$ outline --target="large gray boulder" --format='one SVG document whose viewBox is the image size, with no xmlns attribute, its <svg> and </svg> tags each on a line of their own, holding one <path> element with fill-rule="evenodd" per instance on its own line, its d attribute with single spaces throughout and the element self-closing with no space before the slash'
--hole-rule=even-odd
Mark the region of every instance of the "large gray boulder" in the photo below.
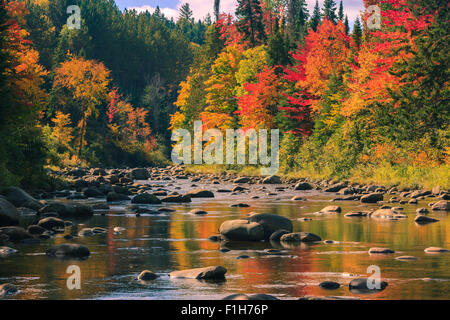
<svg viewBox="0 0 450 320">
<path fill-rule="evenodd" d="M 263 225 L 259 223 L 255 222 L 251 222 L 247 220 L 230 220 L 223 222 L 219 229 L 220 234 L 229 240 L 234 241 L 260 241 L 265 239 L 265 234 Z"/>
<path fill-rule="evenodd" d="M 262 225 L 264 230 L 264 238 L 268 240 L 274 232 L 278 230 L 286 230 L 292 233 L 293 227 L 291 220 L 285 217 L 273 214 L 253 214 L 249 217 L 249 221 L 258 223 Z"/>
<path fill-rule="evenodd" d="M 29 208 L 34 210 L 38 210 L 43 207 L 43 204 L 42 204 L 22 189 L 15 187 L 9 187 L 3 190 L 3 194 L 10 203 L 11 203 L 16 207 L 24 207 Z"/>
<path fill-rule="evenodd" d="M 311 190 L 315 187 L 313 185 L 307 182 L 301 182 L 297 183 L 294 187 L 294 190 L 300 191 L 303 190 Z"/>
<path fill-rule="evenodd" d="M 0 226 L 10 226 L 17 225 L 19 222 L 21 215 L 19 211 L 9 202 L 3 198 L 0 197 Z"/>
<path fill-rule="evenodd" d="M 64 218 L 78 218 L 82 219 L 91 217 L 95 211 L 90 206 L 78 204 L 72 205 L 67 204 L 63 203 L 56 203 L 56 202 L 47 205 L 41 209 L 40 209 L 38 213 L 41 214 L 54 212 L 58 213 L 59 217 Z"/>
<path fill-rule="evenodd" d="M 147 193 L 143 193 L 134 197 L 131 201 L 131 203 L 136 204 L 161 204 L 161 200 L 160 200 L 154 195 Z"/>
<path fill-rule="evenodd" d="M 191 269 L 179 271 L 174 271 L 169 274 L 170 278 L 194 279 L 201 280 L 221 280 L 225 279 L 225 275 L 227 271 L 227 269 L 221 266 L 213 266 L 211 267 Z"/>
</svg>

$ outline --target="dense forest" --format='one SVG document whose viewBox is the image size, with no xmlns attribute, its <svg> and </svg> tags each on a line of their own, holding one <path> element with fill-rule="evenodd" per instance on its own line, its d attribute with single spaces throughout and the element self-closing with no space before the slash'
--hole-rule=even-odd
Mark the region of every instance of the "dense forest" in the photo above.
<svg viewBox="0 0 450 320">
<path fill-rule="evenodd" d="M 206 128 L 279 128 L 282 134 L 280 156 L 283 173 L 324 178 L 371 180 L 381 183 L 418 185 L 437 184 L 448 188 L 449 157 L 449 6 L 446 0 L 363 0 L 366 7 L 376 4 L 381 8 L 381 28 L 369 28 L 373 13 L 369 12 L 357 18 L 351 31 L 342 1 L 326 0 L 309 13 L 305 0 L 238 0 L 235 15 L 220 13 L 220 0 L 210 1 L 215 14 L 197 22 L 188 4 L 183 5 L 177 21 L 165 17 L 158 8 L 152 13 L 120 10 L 113 0 L 38 0 L 12 1 L 0 0 L 0 185 L 40 185 L 46 175 L 46 168 L 76 166 L 143 166 L 169 163 L 171 129 L 192 128 L 194 120 L 202 120 Z M 80 29 L 69 26 L 67 8 L 72 5 L 79 6 L 81 14 Z"/>
</svg>

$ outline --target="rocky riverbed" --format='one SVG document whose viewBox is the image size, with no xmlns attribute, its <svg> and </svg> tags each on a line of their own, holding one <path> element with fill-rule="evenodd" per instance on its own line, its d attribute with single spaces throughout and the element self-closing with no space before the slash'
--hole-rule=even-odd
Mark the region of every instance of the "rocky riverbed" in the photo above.
<svg viewBox="0 0 450 320">
<path fill-rule="evenodd" d="M 450 247 L 449 192 L 436 187 L 432 190 L 409 190 L 370 185 L 351 185 L 345 182 L 297 180 L 285 180 L 278 177 L 238 177 L 231 174 L 188 174 L 180 167 L 115 169 L 71 169 L 55 173 L 69 180 L 65 190 L 47 191 L 4 188 L 0 197 L 0 295 L 2 299 L 276 299 L 448 299 L 450 295 L 450 255 L 447 251 Z M 80 289 L 70 289 L 67 282 L 73 266 L 80 267 Z M 379 268 L 381 280 L 379 289 L 367 288 L 367 278 L 373 275 L 374 269 Z"/>
</svg>

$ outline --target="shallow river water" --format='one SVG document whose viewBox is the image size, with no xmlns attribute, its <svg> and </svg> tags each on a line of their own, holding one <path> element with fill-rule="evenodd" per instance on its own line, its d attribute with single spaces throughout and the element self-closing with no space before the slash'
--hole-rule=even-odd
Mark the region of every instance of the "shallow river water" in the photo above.
<svg viewBox="0 0 450 320">
<path fill-rule="evenodd" d="M 214 191 L 215 199 L 192 199 L 192 203 L 143 206 L 148 208 L 171 207 L 177 212 L 137 217 L 126 209 L 130 202 L 113 204 L 109 211 L 96 211 L 92 219 L 76 222 L 72 228 L 66 228 L 66 234 L 76 235 L 82 227 L 108 227 L 109 233 L 65 241 L 62 233 L 37 245 L 14 245 L 18 253 L 0 261 L 0 283 L 14 283 L 21 291 L 12 299 L 220 299 L 234 293 L 267 293 L 282 299 L 297 299 L 308 295 L 319 296 L 345 296 L 366 299 L 450 299 L 450 253 L 426 254 L 423 249 L 433 246 L 450 248 L 450 220 L 447 213 L 429 213 L 440 222 L 422 226 L 416 225 L 414 221 L 415 209 L 427 206 L 433 199 L 419 201 L 419 205 L 401 205 L 408 218 L 395 221 L 383 221 L 367 218 L 348 218 L 343 215 L 351 211 L 361 211 L 378 205 L 362 205 L 357 201 L 329 202 L 337 195 L 310 191 L 275 191 L 276 185 L 266 185 L 267 191 L 258 190 L 262 185 L 251 185 L 251 193 L 235 195 L 215 192 L 219 189 L 231 189 L 233 185 L 217 185 L 196 183 L 198 187 Z M 335 240 L 334 245 L 324 243 L 284 247 L 276 246 L 282 252 L 272 256 L 264 250 L 274 247 L 269 243 L 225 243 L 211 242 L 208 237 L 217 233 L 221 222 L 245 216 L 251 212 L 280 214 L 293 220 L 294 232 L 305 231 L 317 234 L 324 240 Z M 193 280 L 171 280 L 168 275 L 171 271 L 216 265 L 227 267 L 226 282 L 215 283 Z M 367 268 L 372 265 L 380 266 L 382 280 L 390 283 L 384 291 L 367 295 L 355 294 L 349 291 L 348 284 L 354 277 L 368 277 Z M 45 256 L 46 249 L 53 245 L 67 242 L 80 243 L 90 248 L 91 256 L 85 261 L 56 260 Z M 79 265 L 81 272 L 81 290 L 68 290 L 66 283 L 69 276 L 66 272 L 69 265 Z M 180 193 L 191 189 L 192 181 L 178 180 L 174 182 L 142 181 L 138 182 L 154 185 L 158 184 L 170 191 L 174 191 L 174 186 L 181 187 Z M 141 283 L 135 279 L 146 268 L 161 276 L 151 283 Z M 342 214 L 320 215 L 313 214 L 329 204 L 342 206 Z M 395 250 L 395 255 L 368 255 L 370 247 L 386 247 Z M 339 282 L 341 287 L 333 291 L 321 289 L 318 284 L 326 280 Z M 196 216 L 188 213 L 193 207 L 207 211 L 208 215 Z M 417 261 L 401 261 L 394 258 L 403 255 L 417 256 Z M 290 200 L 293 195 L 305 196 L 309 201 L 294 202 Z M 249 208 L 231 208 L 231 204 L 242 202 L 249 204 Z M 92 204 L 106 200 L 89 199 L 78 202 Z M 127 229 L 119 234 L 114 233 L 113 228 L 119 226 Z M 312 221 L 297 221 L 308 216 Z M 220 252 L 221 247 L 231 249 L 227 252 Z M 250 258 L 238 259 L 242 254 Z M 266 195 L 269 190 L 277 195 Z M 261 199 L 250 199 L 257 194 Z"/>
</svg>

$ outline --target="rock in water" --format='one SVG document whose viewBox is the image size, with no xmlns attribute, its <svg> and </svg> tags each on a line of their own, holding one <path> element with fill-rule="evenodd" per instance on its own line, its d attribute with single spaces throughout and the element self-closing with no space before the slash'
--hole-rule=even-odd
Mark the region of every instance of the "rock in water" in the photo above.
<svg viewBox="0 0 450 320">
<path fill-rule="evenodd" d="M 12 249 L 13 248 L 2 246 L 4 247 L 0 247 L 0 258 L 5 258 L 10 256 L 18 252 L 16 251 L 18 250 Z"/>
<path fill-rule="evenodd" d="M 41 203 L 31 196 L 28 193 L 21 189 L 16 187 L 11 187 L 4 189 L 3 194 L 9 202 L 13 204 L 16 207 L 24 207 L 29 208 L 34 210 L 38 210 L 44 206 Z"/>
<path fill-rule="evenodd" d="M 219 229 L 220 234 L 224 236 L 226 239 L 234 241 L 260 241 L 264 239 L 265 235 L 264 231 L 264 227 L 260 224 L 255 222 L 251 222 L 247 220 L 230 220 L 223 222 Z"/>
<path fill-rule="evenodd" d="M 135 180 L 146 180 L 150 178 L 150 175 L 146 168 L 138 168 L 137 169 L 133 169 L 130 174 L 131 174 L 131 178 Z"/>
<path fill-rule="evenodd" d="M 194 209 L 192 210 L 188 213 L 195 215 L 206 215 L 207 213 L 206 211 L 199 209 Z"/>
<path fill-rule="evenodd" d="M 349 284 L 349 288 L 351 292 L 358 293 L 366 293 L 379 292 L 383 290 L 387 287 L 388 283 L 384 281 L 380 281 L 380 282 L 377 286 L 371 279 L 367 278 L 356 278 L 358 279 L 353 279 Z"/>
<path fill-rule="evenodd" d="M 283 235 L 280 240 L 282 242 L 315 242 L 323 240 L 319 236 L 312 233 L 304 232 L 299 232 L 297 233 L 291 233 Z"/>
<path fill-rule="evenodd" d="M 156 280 L 154 279 L 158 278 L 158 275 L 157 275 L 151 271 L 147 270 L 145 270 L 141 272 L 138 277 L 138 280 L 147 281 Z"/>
<path fill-rule="evenodd" d="M 271 176 L 269 176 L 263 179 L 262 183 L 265 184 L 281 184 L 282 182 L 279 176 L 273 175 Z"/>
<path fill-rule="evenodd" d="M 18 225 L 21 215 L 19 211 L 9 202 L 5 199 L 0 197 L 0 226 L 9 226 Z"/>
<path fill-rule="evenodd" d="M 10 226 L 12 227 L 4 227 L 0 228 L 0 234 L 4 234 L 4 235 L 8 236 L 8 240 L 12 242 L 21 242 L 34 239 L 33 236 L 24 229 L 20 227 Z"/>
<path fill-rule="evenodd" d="M 320 288 L 328 290 L 335 290 L 339 288 L 340 288 L 340 284 L 336 282 L 330 281 L 323 281 L 325 282 L 321 282 L 319 285 Z"/>
<path fill-rule="evenodd" d="M 172 278 L 184 278 L 188 279 L 209 280 L 221 280 L 225 279 L 225 275 L 227 271 L 227 269 L 221 266 L 211 266 L 213 267 L 200 268 L 177 271 L 172 272 L 168 275 Z"/>
<path fill-rule="evenodd" d="M 300 191 L 303 190 L 311 190 L 313 189 L 313 185 L 309 184 L 311 183 L 305 182 L 301 182 L 297 183 L 294 187 L 294 190 Z"/>
<path fill-rule="evenodd" d="M 440 221 L 437 219 L 436 219 L 423 215 L 418 215 L 414 220 L 416 223 L 421 225 L 433 223 Z"/>
<path fill-rule="evenodd" d="M 81 259 L 89 257 L 90 253 L 89 249 L 85 246 L 80 244 L 60 244 L 62 245 L 57 245 L 50 248 L 45 252 L 49 256 L 59 258 L 74 258 Z"/>
<path fill-rule="evenodd" d="M 94 214 L 94 210 L 90 206 L 77 204 L 73 205 L 66 204 L 62 203 L 53 203 L 48 205 L 47 205 L 39 210 L 39 214 L 51 213 L 54 212 L 58 213 L 59 217 L 64 218 L 89 218 Z"/>
<path fill-rule="evenodd" d="M 163 198 L 161 201 L 167 203 L 189 203 L 191 202 L 191 198 L 190 196 L 176 195 L 169 195 L 169 196 Z"/>
<path fill-rule="evenodd" d="M 360 200 L 362 204 L 363 203 L 376 203 L 379 201 L 383 201 L 383 194 L 381 193 L 370 193 L 370 194 L 362 196 Z"/>
<path fill-rule="evenodd" d="M 433 211 L 450 211 L 450 202 L 446 200 L 441 200 L 433 205 L 432 208 Z"/>
<path fill-rule="evenodd" d="M 341 207 L 337 206 L 328 206 L 319 211 L 321 212 L 324 213 L 340 213 L 342 211 Z"/>
<path fill-rule="evenodd" d="M 59 218 L 49 217 L 40 220 L 37 225 L 48 230 L 52 230 L 55 228 L 60 229 L 64 229 L 65 227 L 65 222 Z"/>
<path fill-rule="evenodd" d="M 368 254 L 391 254 L 395 253 L 395 251 L 391 249 L 387 248 L 378 248 L 374 247 L 376 248 L 370 248 L 368 252 L 370 253 Z"/>
<path fill-rule="evenodd" d="M 264 229 L 264 237 L 267 241 L 275 231 L 282 230 L 286 230 L 292 233 L 293 227 L 291 220 L 285 217 L 272 214 L 253 214 L 249 216 L 249 221 L 258 223 L 262 225 Z"/>
<path fill-rule="evenodd" d="M 291 231 L 285 230 L 278 230 L 273 233 L 272 234 L 269 239 L 270 241 L 279 242 L 281 238 L 283 235 L 291 233 Z"/>
<path fill-rule="evenodd" d="M 107 202 L 112 202 L 123 201 L 130 200 L 130 199 L 127 195 L 121 194 L 114 192 L 109 192 L 107 195 Z"/>
<path fill-rule="evenodd" d="M 443 248 L 437 247 L 430 247 L 423 250 L 427 253 L 440 253 L 449 252 L 449 250 Z"/>
<path fill-rule="evenodd" d="M 16 294 L 18 291 L 17 287 L 11 284 L 3 284 L 1 285 L 0 286 L 0 297 L 6 296 L 10 296 Z"/>
<path fill-rule="evenodd" d="M 196 189 L 187 193 L 185 196 L 189 196 L 191 198 L 214 198 L 214 194 L 212 191 L 200 189 Z"/>
<path fill-rule="evenodd" d="M 271 300 L 279 300 L 279 299 L 271 295 L 263 294 L 248 295 L 244 294 L 232 294 L 222 299 L 225 300 L 252 300 L 256 301 Z"/>
<path fill-rule="evenodd" d="M 162 202 L 156 196 L 148 193 L 144 193 L 136 196 L 132 199 L 131 203 L 138 204 L 159 204 Z"/>
</svg>

